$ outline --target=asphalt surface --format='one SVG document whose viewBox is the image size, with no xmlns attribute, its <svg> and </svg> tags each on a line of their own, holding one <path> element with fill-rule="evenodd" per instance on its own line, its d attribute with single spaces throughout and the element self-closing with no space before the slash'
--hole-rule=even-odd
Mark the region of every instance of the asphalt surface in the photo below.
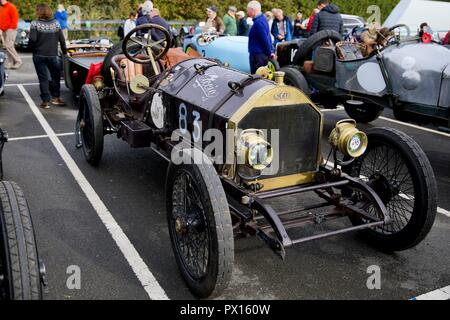
<svg viewBox="0 0 450 320">
<path fill-rule="evenodd" d="M 33 217 L 40 254 L 47 267 L 49 284 L 44 299 L 149 299 L 147 293 L 65 164 L 48 138 L 40 138 L 19 140 L 15 138 L 45 135 L 44 131 L 16 84 L 22 84 L 36 104 L 40 104 L 39 91 L 30 56 L 24 53 L 25 64 L 21 70 L 11 72 L 5 96 L 0 98 L 0 126 L 7 131 L 12 139 L 5 148 L 3 160 L 6 180 L 13 180 L 19 183 L 26 194 Z M 240 239 L 235 242 L 235 264 L 232 283 L 221 298 L 238 299 L 406 299 L 450 285 L 450 217 L 439 213 L 430 235 L 418 246 L 410 250 L 393 254 L 385 254 L 368 245 L 355 233 L 288 248 L 286 261 L 282 261 L 256 238 Z M 92 168 L 85 161 L 82 151 L 75 148 L 74 135 L 62 135 L 60 140 L 119 225 L 170 299 L 194 299 L 185 286 L 176 265 L 170 243 L 165 215 L 164 186 L 166 163 L 150 150 L 132 150 L 124 143 L 111 136 L 106 138 L 103 160 L 99 168 Z M 379 119 L 372 126 L 392 127 L 402 130 L 414 138 L 422 147 L 430 159 L 437 178 L 440 208 L 450 210 L 450 137 Z M 40 110 L 56 134 L 72 133 L 77 113 L 77 105 L 63 84 L 63 97 L 69 104 L 65 107 L 54 107 L 49 110 Z M 367 268 L 377 264 L 381 269 L 382 290 L 369 290 L 366 285 L 368 277 Z M 81 269 L 81 289 L 69 289 L 67 268 L 75 265 Z M 347 118 L 344 111 L 325 112 L 326 123 L 324 141 L 338 119 Z M 393 118 L 387 110 L 383 116 Z"/>
</svg>

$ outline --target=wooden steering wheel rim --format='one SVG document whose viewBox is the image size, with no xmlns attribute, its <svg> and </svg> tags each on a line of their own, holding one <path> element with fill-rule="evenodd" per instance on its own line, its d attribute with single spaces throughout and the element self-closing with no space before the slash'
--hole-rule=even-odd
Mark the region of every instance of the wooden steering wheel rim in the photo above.
<svg viewBox="0 0 450 320">
<path fill-rule="evenodd" d="M 141 30 L 147 30 L 151 35 L 151 29 L 156 29 L 160 31 L 164 34 L 166 44 L 160 47 L 165 48 L 160 53 L 154 56 L 154 59 L 157 60 L 162 59 L 167 53 L 171 46 L 171 39 L 169 31 L 161 26 L 154 24 L 144 24 L 135 28 L 128 33 L 125 37 L 122 43 L 122 50 L 125 56 L 131 61 L 135 63 L 142 64 L 151 63 L 151 58 L 146 59 L 142 59 L 136 58 L 131 55 L 128 50 L 129 48 L 128 44 L 134 41 L 130 41 L 132 37 L 136 33 Z M 141 45 L 141 51 L 145 47 Z M 134 42 L 134 46 L 138 43 Z M 151 43 L 146 43 L 149 45 Z"/>
</svg>

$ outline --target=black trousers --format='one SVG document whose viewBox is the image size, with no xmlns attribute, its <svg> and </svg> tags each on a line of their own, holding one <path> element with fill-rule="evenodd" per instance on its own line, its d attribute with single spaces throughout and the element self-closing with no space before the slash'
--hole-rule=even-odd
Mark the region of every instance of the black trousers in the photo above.
<svg viewBox="0 0 450 320">
<path fill-rule="evenodd" d="M 269 61 L 269 57 L 267 55 L 263 54 L 250 54 L 250 60 L 251 74 L 255 74 L 259 67 L 267 66 Z"/>
<path fill-rule="evenodd" d="M 43 102 L 50 102 L 51 98 L 59 98 L 60 96 L 61 67 L 59 58 L 57 56 L 51 57 L 33 55 L 33 61 L 39 81 L 41 95 L 40 96 Z"/>
</svg>

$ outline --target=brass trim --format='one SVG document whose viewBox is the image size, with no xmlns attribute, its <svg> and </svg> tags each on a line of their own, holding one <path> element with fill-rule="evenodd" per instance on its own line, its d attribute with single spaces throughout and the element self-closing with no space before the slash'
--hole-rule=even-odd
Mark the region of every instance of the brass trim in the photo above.
<svg viewBox="0 0 450 320">
<path fill-rule="evenodd" d="M 314 182 L 315 178 L 316 172 L 309 172 L 305 173 L 301 173 L 293 175 L 272 178 L 259 180 L 257 181 L 264 186 L 261 191 L 267 191 L 271 190 L 278 189 L 300 185 L 308 183 Z"/>
<path fill-rule="evenodd" d="M 255 108 L 271 107 L 279 105 L 280 107 L 303 104 L 308 104 L 312 106 L 320 116 L 319 141 L 318 140 L 317 151 L 318 156 L 317 163 L 317 168 L 323 163 L 322 145 L 324 118 L 323 114 L 317 106 L 301 91 L 294 87 L 279 85 L 267 85 L 254 93 L 233 115 L 229 120 L 227 128 L 235 130 L 235 147 L 237 144 L 237 131 L 238 125 L 251 110 Z M 304 184 L 314 181 L 315 172 L 313 173 L 301 173 L 293 175 L 262 180 L 260 182 L 265 185 L 262 191 Z M 237 170 L 236 165 L 234 165 L 233 172 Z M 277 99 L 274 97 L 280 97 L 285 99 Z M 280 182 L 273 181 L 278 179 Z"/>
</svg>

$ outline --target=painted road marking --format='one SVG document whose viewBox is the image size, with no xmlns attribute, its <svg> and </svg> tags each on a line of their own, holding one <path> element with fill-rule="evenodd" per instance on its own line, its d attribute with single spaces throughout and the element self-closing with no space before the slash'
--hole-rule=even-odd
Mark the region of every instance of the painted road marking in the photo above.
<svg viewBox="0 0 450 320">
<path fill-rule="evenodd" d="M 450 137 L 450 134 L 432 129 L 408 123 L 403 122 L 385 117 L 382 116 L 378 118 L 380 119 L 397 124 L 416 129 L 427 132 L 432 133 L 446 137 Z M 341 107 L 336 108 L 338 109 L 321 109 L 322 112 L 333 112 L 345 110 Z"/>
<path fill-rule="evenodd" d="M 448 286 L 443 288 L 435 290 L 430 292 L 416 297 L 411 299 L 412 300 L 450 300 L 450 286 Z"/>
<path fill-rule="evenodd" d="M 8 138 L 8 142 L 17 141 L 32 140 L 37 139 L 41 139 L 48 138 L 51 136 L 47 135 L 39 135 L 35 136 L 30 136 L 22 137 Z M 57 137 L 59 137 L 75 135 L 75 133 L 71 132 L 73 133 L 64 133 L 56 134 Z"/>
<path fill-rule="evenodd" d="M 12 83 L 8 83 L 3 86 L 5 87 L 15 87 L 20 85 L 25 86 L 36 86 L 40 85 L 39 82 L 32 82 L 30 83 L 15 83 L 17 84 Z M 62 81 L 61 80 L 61 84 L 63 84 L 66 82 Z"/>
<path fill-rule="evenodd" d="M 166 294 L 137 251 L 93 188 L 59 139 L 26 90 L 23 85 L 17 85 L 32 111 L 48 136 L 54 146 L 78 184 L 88 199 L 99 217 L 109 232 L 144 288 L 151 300 L 169 300 Z"/>
</svg>

